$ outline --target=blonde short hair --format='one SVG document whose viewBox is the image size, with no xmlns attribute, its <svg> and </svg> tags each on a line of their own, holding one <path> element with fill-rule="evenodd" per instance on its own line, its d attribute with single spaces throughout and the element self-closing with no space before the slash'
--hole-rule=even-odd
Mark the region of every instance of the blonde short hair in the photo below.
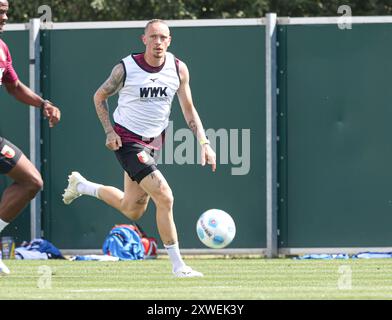
<svg viewBox="0 0 392 320">
<path fill-rule="evenodd" d="M 149 26 L 155 23 L 162 23 L 166 25 L 168 24 L 163 20 L 161 19 L 153 19 L 149 21 L 148 21 L 145 27 L 144 32 L 145 34 Z"/>
</svg>

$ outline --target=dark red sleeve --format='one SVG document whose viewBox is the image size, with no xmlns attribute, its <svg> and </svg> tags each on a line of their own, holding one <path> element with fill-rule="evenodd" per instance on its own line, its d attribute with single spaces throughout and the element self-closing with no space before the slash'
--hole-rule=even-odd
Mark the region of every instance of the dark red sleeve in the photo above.
<svg viewBox="0 0 392 320">
<path fill-rule="evenodd" d="M 2 82 L 9 83 L 16 82 L 14 81 L 18 80 L 18 76 L 16 72 L 13 67 L 12 62 L 12 58 L 8 48 L 6 48 L 6 52 L 7 58 L 6 67 L 3 73 L 3 75 Z"/>
</svg>

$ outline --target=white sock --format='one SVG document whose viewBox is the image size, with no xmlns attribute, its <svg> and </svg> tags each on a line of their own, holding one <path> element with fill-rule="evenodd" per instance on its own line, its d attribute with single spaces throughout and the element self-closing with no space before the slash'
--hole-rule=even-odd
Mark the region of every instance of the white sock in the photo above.
<svg viewBox="0 0 392 320">
<path fill-rule="evenodd" d="M 6 222 L 1 219 L 0 220 L 0 233 L 9 223 Z"/>
<path fill-rule="evenodd" d="M 164 245 L 164 246 L 166 249 L 173 266 L 173 270 L 174 272 L 181 268 L 181 267 L 185 266 L 185 264 L 181 256 L 178 243 L 175 243 L 175 244 L 167 246 L 168 245 Z"/>
<path fill-rule="evenodd" d="M 83 181 L 77 184 L 77 191 L 81 194 L 92 196 L 99 198 L 98 193 L 98 189 L 103 186 L 101 185 L 103 184 L 99 184 L 91 182 L 87 180 L 85 181 Z"/>
</svg>

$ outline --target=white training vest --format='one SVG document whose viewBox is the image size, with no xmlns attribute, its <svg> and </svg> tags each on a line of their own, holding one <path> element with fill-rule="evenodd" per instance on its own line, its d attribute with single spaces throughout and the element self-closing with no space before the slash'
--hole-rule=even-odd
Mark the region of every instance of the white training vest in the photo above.
<svg viewBox="0 0 392 320">
<path fill-rule="evenodd" d="M 166 57 L 164 65 L 160 72 L 151 73 L 141 68 L 135 61 L 132 54 L 122 60 L 125 67 L 126 75 L 123 88 L 119 92 L 118 105 L 113 114 L 113 118 L 116 123 L 137 134 L 144 137 L 151 138 L 159 136 L 164 129 L 168 127 L 172 101 L 179 87 L 180 82 L 174 55 L 166 51 Z"/>
</svg>

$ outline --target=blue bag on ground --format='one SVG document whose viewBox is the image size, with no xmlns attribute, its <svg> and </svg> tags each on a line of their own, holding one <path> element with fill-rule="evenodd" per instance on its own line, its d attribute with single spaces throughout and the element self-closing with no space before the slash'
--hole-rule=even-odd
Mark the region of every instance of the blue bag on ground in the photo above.
<svg viewBox="0 0 392 320">
<path fill-rule="evenodd" d="M 38 238 L 32 240 L 28 243 L 26 242 L 22 243 L 21 247 L 15 248 L 15 254 L 17 259 L 24 259 L 28 260 L 37 259 L 66 259 L 62 255 L 59 249 L 50 242 L 44 239 Z"/>
<path fill-rule="evenodd" d="M 144 259 L 144 248 L 140 236 L 130 226 L 126 225 L 119 225 L 114 227 L 106 238 L 103 244 L 103 253 L 111 256 L 120 258 L 120 260 L 139 260 Z"/>
</svg>

